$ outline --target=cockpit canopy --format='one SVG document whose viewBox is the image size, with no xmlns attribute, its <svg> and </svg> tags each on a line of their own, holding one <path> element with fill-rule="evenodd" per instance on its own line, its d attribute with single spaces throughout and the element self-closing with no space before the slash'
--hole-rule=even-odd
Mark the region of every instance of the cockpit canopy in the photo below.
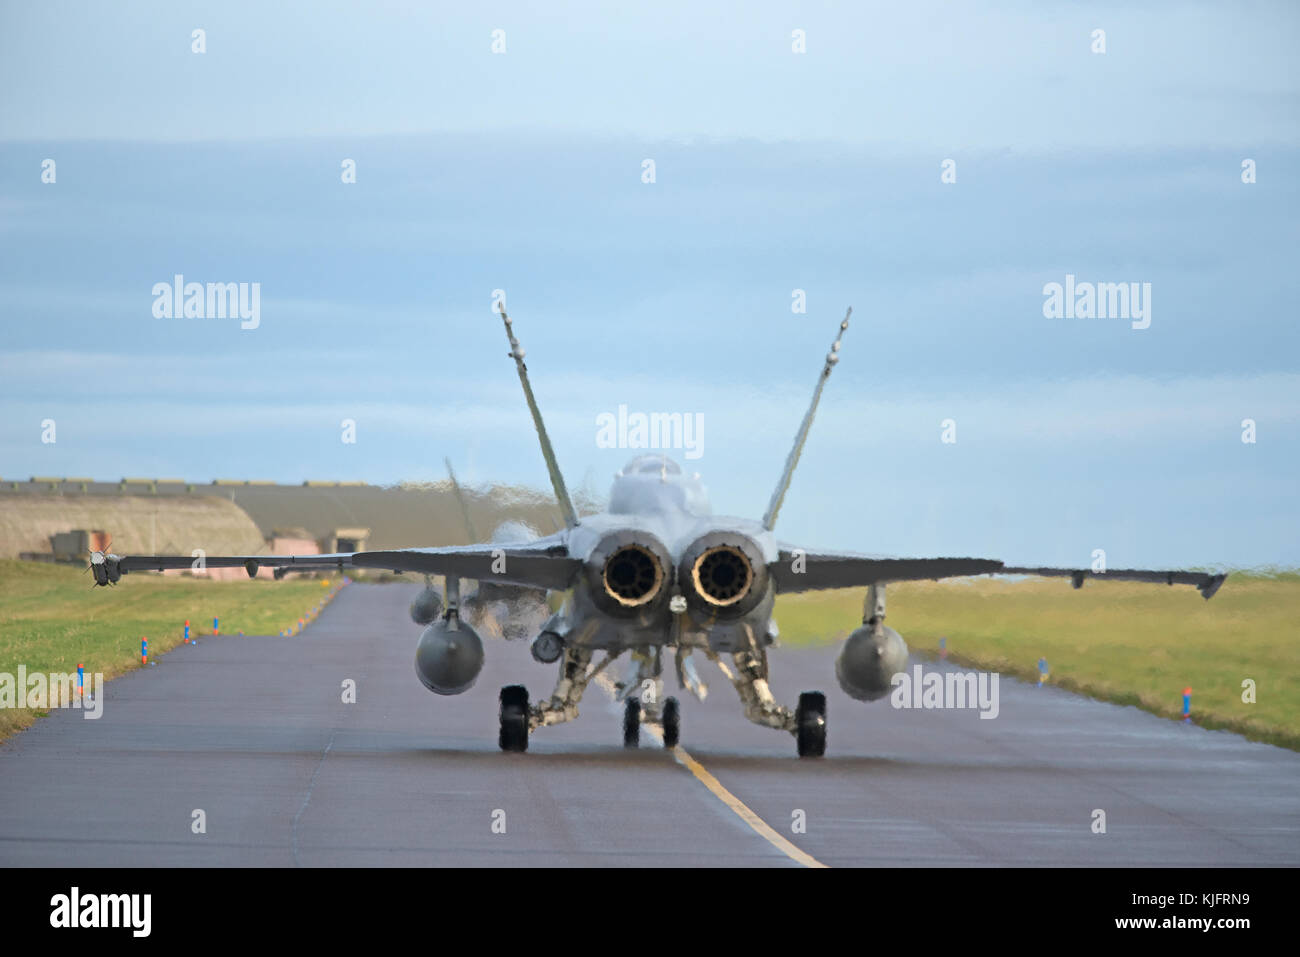
<svg viewBox="0 0 1300 957">
<path fill-rule="evenodd" d="M 611 491 L 609 512 L 614 513 L 626 513 L 664 511 L 680 511 L 695 515 L 708 515 L 710 510 L 707 493 L 699 479 L 698 473 L 687 475 L 676 461 L 663 454 L 646 454 L 635 457 L 617 474 Z"/>
<path fill-rule="evenodd" d="M 626 464 L 621 472 L 625 475 L 632 474 L 651 473 L 655 474 L 664 473 L 671 476 L 681 476 L 682 472 L 680 465 L 674 460 L 662 455 L 647 454 L 635 457 Z"/>
</svg>

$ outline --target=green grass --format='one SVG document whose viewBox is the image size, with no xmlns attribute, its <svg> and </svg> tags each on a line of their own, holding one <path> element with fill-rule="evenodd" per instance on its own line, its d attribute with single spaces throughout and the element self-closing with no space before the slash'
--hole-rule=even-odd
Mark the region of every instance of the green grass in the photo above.
<svg viewBox="0 0 1300 957">
<path fill-rule="evenodd" d="M 1181 718 L 1183 688 L 1192 687 L 1192 721 L 1205 727 L 1235 731 L 1253 739 L 1300 750 L 1300 574 L 1255 575 L 1235 573 L 1209 603 L 1193 589 L 1137 583 L 1090 581 L 1076 591 L 1066 581 L 1036 579 L 1017 582 L 988 579 L 889 585 L 888 621 L 920 655 L 937 658 L 941 636 L 947 639 L 948 658 L 965 666 L 1037 680 L 1039 657 L 1047 658 L 1052 684 L 1171 718 Z M 863 589 L 781 596 L 775 609 L 783 643 L 792 645 L 826 642 L 845 637 L 861 620 Z M 1249 677 L 1256 683 L 1256 704 L 1242 702 L 1242 682 Z"/>
<path fill-rule="evenodd" d="M 79 662 L 87 675 L 102 672 L 106 680 L 141 666 L 140 641 L 147 636 L 151 659 L 183 642 L 184 620 L 190 619 L 192 638 L 212 634 L 212 617 L 219 617 L 221 634 L 277 634 L 295 624 L 330 593 L 323 579 L 287 578 L 280 582 L 261 580 L 215 581 L 141 573 L 125 576 L 116 588 L 92 588 L 89 575 L 75 567 L 0 559 L 0 671 L 15 675 L 21 663 L 29 673 L 74 673 Z M 24 708 L 4 708 L 0 710 L 0 739 L 31 724 L 42 713 Z"/>
</svg>

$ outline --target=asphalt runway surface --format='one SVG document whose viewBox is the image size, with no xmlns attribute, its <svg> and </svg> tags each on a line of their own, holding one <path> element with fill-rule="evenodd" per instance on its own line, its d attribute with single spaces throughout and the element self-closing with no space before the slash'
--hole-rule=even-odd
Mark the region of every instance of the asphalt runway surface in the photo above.
<svg viewBox="0 0 1300 957">
<path fill-rule="evenodd" d="M 533 700 L 550 693 L 556 669 L 532 661 L 526 642 L 486 641 L 487 663 L 473 690 L 456 698 L 425 692 L 412 668 L 418 633 L 405 611 L 418 586 L 352 584 L 299 637 L 211 637 L 156 658 L 157 664 L 106 684 L 103 718 L 88 721 L 76 710 L 58 711 L 0 745 L 0 864 L 7 866 L 393 865 L 398 866 L 804 866 L 1023 865 L 1210 866 L 1296 865 L 1300 860 L 1300 754 L 1043 687 L 1001 679 L 999 716 L 983 721 L 975 711 L 894 709 L 887 700 L 862 704 L 840 693 L 832 669 L 837 648 L 772 650 L 770 660 L 777 699 L 791 705 L 802 690 L 824 690 L 829 700 L 827 757 L 799 760 L 792 736 L 746 722 L 734 691 L 712 664 L 698 661 L 711 692 L 703 704 L 681 692 L 683 754 L 665 751 L 643 727 L 639 750 L 621 746 L 621 707 L 593 682 L 577 721 L 534 732 L 527 754 L 504 754 L 497 747 L 499 687 L 525 683 Z M 356 680 L 356 704 L 341 702 L 344 679 Z M 1096 809 L 1106 812 L 1106 833 L 1092 832 Z M 192 833 L 196 809 L 204 813 L 207 833 Z"/>
</svg>

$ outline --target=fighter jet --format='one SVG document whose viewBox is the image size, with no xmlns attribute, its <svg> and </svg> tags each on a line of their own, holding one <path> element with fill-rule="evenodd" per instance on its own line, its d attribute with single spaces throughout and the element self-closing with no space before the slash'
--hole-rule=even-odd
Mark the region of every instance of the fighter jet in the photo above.
<svg viewBox="0 0 1300 957">
<path fill-rule="evenodd" d="M 208 556 L 209 567 L 245 567 L 251 577 L 262 566 L 292 568 L 383 569 L 445 577 L 445 589 L 434 615 L 426 617 L 431 600 L 411 610 L 418 623 L 429 622 L 415 649 L 415 670 L 422 684 L 437 695 L 458 695 L 472 687 L 485 661 L 482 640 L 462 614 L 461 581 L 565 593 L 564 603 L 544 624 L 530 645 L 536 661 L 558 665 L 557 681 L 549 698 L 533 705 L 523 684 L 500 689 L 499 746 L 503 751 L 525 752 L 533 731 L 576 718 L 587 685 L 625 653 L 634 665 L 622 684 L 624 744 L 636 745 L 642 720 L 659 724 L 664 745 L 673 748 L 680 739 L 680 708 L 675 697 L 661 697 L 664 656 L 672 655 L 680 687 L 704 693 L 690 658 L 695 651 L 717 664 L 734 686 L 748 720 L 793 735 L 801 758 L 824 755 L 827 731 L 826 697 L 819 691 L 802 692 L 794 708 L 778 703 L 769 687 L 769 651 L 778 634 L 772 611 L 777 594 L 846 587 L 865 588 L 863 622 L 846 640 L 834 667 L 840 687 L 855 700 L 872 701 L 890 694 L 892 676 L 905 670 L 909 651 L 898 632 L 884 625 L 886 583 L 1005 573 L 1069 577 L 1077 589 L 1089 577 L 1193 585 L 1209 600 L 1226 576 L 1202 572 L 1008 567 L 998 560 L 966 557 L 892 558 L 808 550 L 777 541 L 774 529 L 826 384 L 837 363 L 851 308 L 840 325 L 764 516 L 757 520 L 713 515 L 701 479 L 662 454 L 636 456 L 616 475 L 606 512 L 579 517 L 570 498 L 530 382 L 524 353 L 503 304 L 499 312 L 565 528 L 530 541 L 311 555 Z M 183 556 L 123 556 L 94 552 L 90 564 L 96 585 L 110 585 L 131 571 L 188 568 L 193 559 Z"/>
</svg>

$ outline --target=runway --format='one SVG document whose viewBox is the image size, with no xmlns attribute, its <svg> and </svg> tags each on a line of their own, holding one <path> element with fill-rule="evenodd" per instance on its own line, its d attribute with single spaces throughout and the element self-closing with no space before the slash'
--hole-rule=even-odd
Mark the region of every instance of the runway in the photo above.
<svg viewBox="0 0 1300 957">
<path fill-rule="evenodd" d="M 621 745 L 621 708 L 593 684 L 574 723 L 538 730 L 523 755 L 497 749 L 497 693 L 502 684 L 525 683 L 533 700 L 550 693 L 556 669 L 533 662 L 525 642 L 487 641 L 485 669 L 469 693 L 448 699 L 425 692 L 413 672 L 416 627 L 405 610 L 417 587 L 352 584 L 297 638 L 224 636 L 179 648 L 106 686 L 103 718 L 87 721 L 79 710 L 58 711 L 0 745 L 0 866 L 798 866 L 1038 865 L 1247 866 L 1300 864 L 1300 754 L 1069 694 L 1003 679 L 998 718 L 982 721 L 974 710 L 894 710 L 886 700 L 863 705 L 840 693 L 834 678 L 834 648 L 769 652 L 777 699 L 791 705 L 803 689 L 827 692 L 829 729 L 826 758 L 798 760 L 792 736 L 747 723 L 732 688 L 711 664 L 699 662 L 711 691 L 704 704 L 681 692 L 682 744 L 691 761 L 717 782 L 717 791 L 643 730 L 640 750 Z M 761 833 L 734 805 L 739 804 L 798 851 L 794 855 Z M 342 703 L 344 680 L 356 681 L 356 704 Z M 1094 811 L 1105 811 L 1105 834 L 1093 831 Z M 202 811 L 206 833 L 193 833 L 195 811 Z"/>
</svg>

